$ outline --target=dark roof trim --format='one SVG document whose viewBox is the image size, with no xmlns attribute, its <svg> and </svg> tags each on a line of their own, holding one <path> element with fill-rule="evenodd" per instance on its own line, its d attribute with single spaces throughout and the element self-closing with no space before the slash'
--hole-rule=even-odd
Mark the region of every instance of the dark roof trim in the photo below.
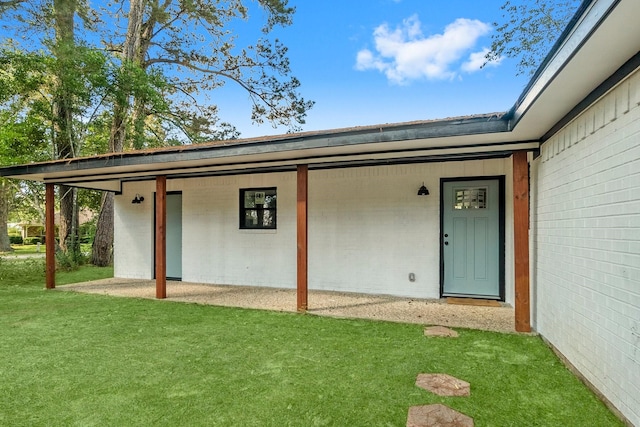
<svg viewBox="0 0 640 427">
<path fill-rule="evenodd" d="M 0 176 L 11 176 L 41 173 L 45 174 L 63 171 L 95 169 L 119 166 L 129 166 L 211 159 L 218 159 L 246 155 L 264 154 L 313 149 L 403 141 L 408 140 L 440 138 L 506 132 L 509 131 L 508 122 L 499 114 L 492 114 L 386 126 L 368 127 L 364 130 L 359 128 L 346 131 L 319 133 L 314 132 L 295 135 L 287 135 L 240 141 L 228 145 L 222 144 L 208 144 L 166 148 L 157 150 L 135 151 L 120 153 L 111 153 L 106 155 L 0 168 Z"/>
<path fill-rule="evenodd" d="M 640 51 L 619 68 L 608 78 L 581 101 L 568 113 L 549 130 L 541 139 L 541 144 L 546 141 L 600 98 L 625 79 L 637 69 L 640 67 Z"/>
<path fill-rule="evenodd" d="M 309 170 L 320 170 L 365 167 L 373 167 L 397 165 L 412 164 L 437 163 L 444 162 L 474 160 L 484 160 L 511 157 L 513 150 L 505 150 L 503 151 L 491 152 L 475 154 L 469 154 L 461 153 L 411 158 L 389 159 L 374 161 L 361 160 L 313 164 L 308 164 Z M 245 169 L 230 171 L 216 171 L 196 172 L 170 175 L 166 176 L 168 180 L 210 177 L 219 176 L 228 176 L 243 175 L 259 173 L 263 174 L 268 173 L 273 173 L 292 172 L 296 171 L 297 165 L 286 165 L 280 166 L 251 169 Z M 153 181 L 157 178 L 154 176 L 140 176 L 142 177 L 122 179 L 122 183 L 133 182 Z"/>
<path fill-rule="evenodd" d="M 511 128 L 514 128 L 538 98 L 572 58 L 588 40 L 606 18 L 621 0 L 584 0 L 561 35 L 537 70 L 512 108 L 506 115 L 510 122 Z"/>
<path fill-rule="evenodd" d="M 519 141 L 507 143 L 486 143 L 457 145 L 449 145 L 434 147 L 425 147 L 402 150 L 380 150 L 355 154 L 338 154 L 323 156 L 303 156 L 285 159 L 287 163 L 298 164 L 308 164 L 310 169 L 317 168 L 324 163 L 331 164 L 336 162 L 338 158 L 364 156 L 369 157 L 383 155 L 397 156 L 381 159 L 371 159 L 367 161 L 385 163 L 388 159 L 393 158 L 397 159 L 406 158 L 406 154 L 415 153 L 418 158 L 425 158 L 429 155 L 419 153 L 438 152 L 445 150 L 465 150 L 464 154 L 472 155 L 471 156 L 495 152 L 513 151 L 515 146 L 519 146 L 523 144 L 534 144 L 538 147 L 538 141 Z M 257 161 L 238 161 L 219 165 L 209 164 L 194 166 L 179 166 L 160 167 L 142 172 L 105 172 L 85 173 L 68 177 L 45 179 L 45 182 L 65 184 L 71 184 L 79 182 L 97 182 L 110 179 L 127 180 L 124 176 L 132 174 L 139 174 L 130 178 L 135 181 L 139 177 L 149 176 L 164 175 L 172 179 L 185 173 L 189 174 L 208 173 L 198 171 L 218 166 L 230 172 L 235 168 L 241 168 L 248 171 L 262 171 L 266 167 L 278 168 L 278 163 L 285 161 L 280 159 Z M 188 170 L 191 172 L 176 172 Z M 313 163 L 319 160 L 323 162 Z M 358 161 L 352 158 L 353 162 Z M 250 166 L 256 164 L 260 166 Z"/>
</svg>

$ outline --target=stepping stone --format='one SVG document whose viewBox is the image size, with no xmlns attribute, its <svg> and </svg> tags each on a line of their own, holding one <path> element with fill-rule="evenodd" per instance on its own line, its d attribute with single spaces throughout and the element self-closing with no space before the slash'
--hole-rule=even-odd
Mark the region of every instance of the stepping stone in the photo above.
<svg viewBox="0 0 640 427">
<path fill-rule="evenodd" d="M 416 386 L 424 389 L 440 396 L 470 396 L 470 384 L 467 382 L 456 378 L 447 374 L 419 374 L 416 381 Z"/>
<path fill-rule="evenodd" d="M 457 332 L 449 328 L 442 326 L 431 326 L 425 328 L 424 333 L 425 336 L 431 336 L 452 337 L 457 337 L 459 336 Z"/>
<path fill-rule="evenodd" d="M 406 427 L 473 427 L 474 423 L 472 418 L 441 404 L 431 404 L 433 405 L 414 406 L 409 409 Z"/>
</svg>

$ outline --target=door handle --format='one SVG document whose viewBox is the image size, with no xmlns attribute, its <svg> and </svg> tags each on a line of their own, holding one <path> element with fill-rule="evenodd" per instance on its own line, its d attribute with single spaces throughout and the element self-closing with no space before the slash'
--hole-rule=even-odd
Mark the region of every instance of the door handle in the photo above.
<svg viewBox="0 0 640 427">
<path fill-rule="evenodd" d="M 450 243 L 447 241 L 445 241 L 444 244 L 447 245 Z"/>
</svg>

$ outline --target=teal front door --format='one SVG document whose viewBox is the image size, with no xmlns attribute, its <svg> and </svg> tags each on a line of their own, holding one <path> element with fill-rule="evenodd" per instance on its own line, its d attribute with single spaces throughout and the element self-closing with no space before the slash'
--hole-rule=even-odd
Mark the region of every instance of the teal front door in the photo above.
<svg viewBox="0 0 640 427">
<path fill-rule="evenodd" d="M 170 279 L 182 279 L 182 193 L 168 193 L 166 201 L 167 215 L 166 240 L 166 276 Z"/>
<path fill-rule="evenodd" d="M 176 280 L 182 279 L 182 193 L 173 193 L 167 193 L 166 200 L 166 278 Z"/>
<path fill-rule="evenodd" d="M 497 299 L 502 299 L 501 284 L 501 221 L 501 187 L 499 178 L 490 180 L 444 181 L 442 188 L 442 247 L 443 269 L 442 292 L 443 296 L 455 296 Z"/>
</svg>

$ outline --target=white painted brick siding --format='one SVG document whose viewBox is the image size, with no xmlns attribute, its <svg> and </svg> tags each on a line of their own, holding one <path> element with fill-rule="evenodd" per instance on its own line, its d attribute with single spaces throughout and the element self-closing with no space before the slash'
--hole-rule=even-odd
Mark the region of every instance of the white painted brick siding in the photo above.
<svg viewBox="0 0 640 427">
<path fill-rule="evenodd" d="M 309 179 L 309 288 L 427 298 L 440 298 L 439 250 L 440 228 L 440 194 L 439 185 L 441 177 L 490 176 L 510 174 L 510 159 L 443 163 L 310 171 Z M 507 255 L 507 301 L 513 301 L 513 282 L 512 257 Z M 507 254 L 512 254 L 512 207 L 507 202 Z M 431 195 L 422 197 L 415 196 L 423 181 L 428 188 Z M 410 272 L 415 274 L 415 282 L 408 281 Z M 511 192 L 511 184 L 507 178 L 507 193 Z"/>
<path fill-rule="evenodd" d="M 126 184 L 123 193 L 114 197 L 114 277 L 140 279 L 152 279 L 154 265 L 153 260 L 153 228 L 154 224 L 153 209 L 155 185 L 148 182 Z M 139 204 L 130 203 L 137 193 L 145 198 L 144 202 Z"/>
<path fill-rule="evenodd" d="M 275 173 L 258 175 L 245 175 L 172 181 L 172 185 L 183 190 L 183 280 L 191 282 L 277 287 L 294 287 L 296 282 L 296 173 Z M 239 230 L 239 188 L 277 187 L 277 230 Z"/>
<path fill-rule="evenodd" d="M 542 145 L 541 156 L 532 163 L 532 201 L 533 291 L 535 301 L 534 326 L 544 336 L 635 425 L 640 425 L 640 265 L 640 101 L 640 73 L 636 72 Z"/>
<path fill-rule="evenodd" d="M 309 171 L 309 288 L 427 298 L 439 298 L 439 236 L 440 228 L 439 185 L 441 177 L 488 176 L 506 175 L 506 301 L 513 304 L 513 295 L 511 158 L 490 160 Z M 183 231 L 182 280 L 192 282 L 294 288 L 296 284 L 296 172 L 175 180 L 168 180 L 168 191 L 182 191 L 183 211 Z M 115 273 L 118 278 L 153 278 L 153 205 L 155 182 L 125 184 L 123 195 L 116 197 Z M 278 187 L 277 230 L 239 230 L 239 188 Z M 430 196 L 418 197 L 417 192 L 422 182 L 430 189 Z M 137 192 L 145 197 L 145 202 L 137 205 L 130 202 Z M 409 273 L 415 273 L 416 282 L 409 282 Z"/>
</svg>

